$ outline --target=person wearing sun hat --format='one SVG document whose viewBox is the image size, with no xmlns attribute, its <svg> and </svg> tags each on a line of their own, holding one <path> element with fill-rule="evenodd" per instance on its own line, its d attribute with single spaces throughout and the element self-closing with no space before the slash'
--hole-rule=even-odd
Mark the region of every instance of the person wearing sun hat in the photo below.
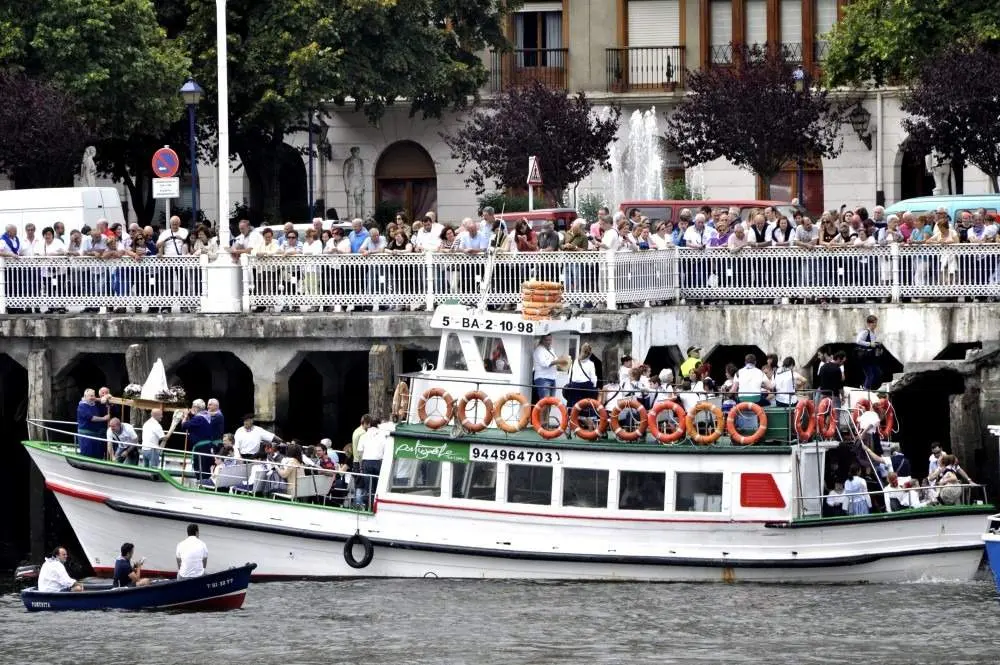
<svg viewBox="0 0 1000 665">
<path fill-rule="evenodd" d="M 688 376 L 691 370 L 696 368 L 696 366 L 701 360 L 701 347 L 695 345 L 689 347 L 687 350 L 687 356 L 680 369 L 680 375 L 684 377 Z"/>
</svg>

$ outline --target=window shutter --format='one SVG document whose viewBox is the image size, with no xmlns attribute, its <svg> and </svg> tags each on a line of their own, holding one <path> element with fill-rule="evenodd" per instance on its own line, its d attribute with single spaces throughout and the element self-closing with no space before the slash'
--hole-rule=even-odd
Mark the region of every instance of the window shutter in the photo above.
<svg viewBox="0 0 1000 665">
<path fill-rule="evenodd" d="M 793 44 L 797 45 L 802 43 L 802 6 L 800 0 L 782 0 L 780 7 L 780 39 L 783 44 Z"/>
<path fill-rule="evenodd" d="M 678 46 L 680 42 L 680 0 L 628 0 L 628 47 Z"/>
<path fill-rule="evenodd" d="M 816 30 L 815 35 L 818 38 L 830 31 L 837 22 L 837 4 L 836 0 L 815 0 L 815 26 Z"/>
<path fill-rule="evenodd" d="M 539 2 L 528 0 L 516 11 L 520 13 L 531 12 L 562 12 L 563 8 L 563 5 L 561 1 L 537 1 Z"/>
<path fill-rule="evenodd" d="M 767 40 L 767 0 L 746 0 L 745 9 L 745 25 L 744 40 L 748 45 L 757 44 L 764 44 Z"/>
<path fill-rule="evenodd" d="M 714 46 L 719 46 L 728 45 L 732 40 L 732 6 L 730 0 L 715 0 L 711 3 L 710 12 L 710 44 Z"/>
</svg>

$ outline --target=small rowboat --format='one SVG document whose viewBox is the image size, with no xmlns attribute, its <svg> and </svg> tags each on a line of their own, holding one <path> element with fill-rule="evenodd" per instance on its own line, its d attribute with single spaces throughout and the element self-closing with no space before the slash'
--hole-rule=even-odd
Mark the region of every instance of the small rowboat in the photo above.
<svg viewBox="0 0 1000 665">
<path fill-rule="evenodd" d="M 35 586 L 21 592 L 22 601 L 28 611 L 76 611 L 113 609 L 129 610 L 221 611 L 242 608 L 252 572 L 257 566 L 254 562 L 205 575 L 200 577 L 170 580 L 154 580 L 149 585 L 137 587 L 113 588 L 109 584 L 99 585 L 86 585 L 82 592 L 39 592 Z"/>
</svg>

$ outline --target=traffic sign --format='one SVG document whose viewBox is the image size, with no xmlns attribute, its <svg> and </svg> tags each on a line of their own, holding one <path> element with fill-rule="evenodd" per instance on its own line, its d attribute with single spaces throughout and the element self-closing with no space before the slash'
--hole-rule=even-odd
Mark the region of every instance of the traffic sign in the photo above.
<svg viewBox="0 0 1000 665">
<path fill-rule="evenodd" d="M 180 162 L 179 158 L 176 152 L 168 147 L 163 147 L 155 152 L 152 159 L 152 166 L 154 174 L 160 178 L 173 178 L 177 173 L 179 168 Z"/>
<path fill-rule="evenodd" d="M 527 181 L 527 185 L 534 186 L 542 185 L 543 183 L 542 177 L 540 171 L 539 159 L 535 156 L 529 156 L 529 164 Z"/>
<path fill-rule="evenodd" d="M 167 178 L 159 178 L 153 181 L 153 199 L 165 199 L 176 198 L 180 196 L 180 179 L 176 177 L 171 177 Z"/>
</svg>

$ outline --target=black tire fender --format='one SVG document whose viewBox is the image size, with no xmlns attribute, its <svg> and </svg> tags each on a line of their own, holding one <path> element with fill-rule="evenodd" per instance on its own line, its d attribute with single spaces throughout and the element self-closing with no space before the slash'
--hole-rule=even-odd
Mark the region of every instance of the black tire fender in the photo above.
<svg viewBox="0 0 1000 665">
<path fill-rule="evenodd" d="M 351 567 L 357 569 L 362 569 L 368 566 L 374 558 L 374 547 L 370 540 L 359 533 L 356 533 L 348 538 L 344 547 L 344 557 L 347 564 Z M 354 546 L 360 544 L 364 549 L 364 554 L 360 561 L 354 557 Z"/>
</svg>

